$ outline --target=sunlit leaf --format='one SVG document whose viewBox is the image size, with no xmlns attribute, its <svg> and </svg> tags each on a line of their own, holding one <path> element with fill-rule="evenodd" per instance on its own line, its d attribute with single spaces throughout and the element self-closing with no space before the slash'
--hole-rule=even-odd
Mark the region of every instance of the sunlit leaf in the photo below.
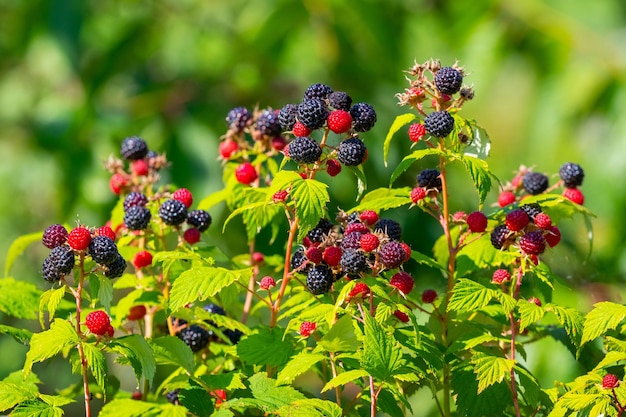
<svg viewBox="0 0 626 417">
<path fill-rule="evenodd" d="M 405 113 L 407 114 L 397 115 L 387 133 L 383 146 L 383 161 L 387 167 L 387 159 L 392 139 L 395 134 L 404 126 L 411 122 L 417 118 L 415 114 L 411 113 Z"/>
</svg>

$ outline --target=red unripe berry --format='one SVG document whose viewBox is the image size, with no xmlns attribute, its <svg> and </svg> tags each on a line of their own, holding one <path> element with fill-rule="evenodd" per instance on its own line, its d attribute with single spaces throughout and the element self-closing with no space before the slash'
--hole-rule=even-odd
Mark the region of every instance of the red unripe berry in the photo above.
<svg viewBox="0 0 626 417">
<path fill-rule="evenodd" d="M 327 125 L 329 129 L 335 133 L 339 134 L 344 133 L 350 130 L 352 123 L 352 118 L 351 114 L 347 111 L 343 110 L 333 110 L 329 115 L 327 119 Z"/>
<path fill-rule="evenodd" d="M 390 281 L 390 285 L 398 289 L 401 293 L 405 294 L 409 294 L 412 290 L 414 286 L 414 280 L 412 276 L 406 272 L 400 271 L 393 275 Z"/>
<path fill-rule="evenodd" d="M 91 312 L 86 316 L 85 323 L 90 332 L 97 335 L 101 336 L 107 334 L 110 326 L 110 319 L 106 312 L 102 310 L 97 310 Z"/>
<path fill-rule="evenodd" d="M 548 214 L 541 212 L 534 217 L 534 221 L 535 225 L 541 229 L 546 230 L 550 229 L 551 225 L 552 227 L 552 222 L 550 217 Z"/>
<path fill-rule="evenodd" d="M 264 263 L 264 255 L 260 252 L 253 252 L 252 256 L 251 257 L 253 263 L 256 264 L 261 264 L 263 261 Z"/>
<path fill-rule="evenodd" d="M 248 185 L 255 181 L 259 177 L 254 167 L 251 163 L 246 162 L 239 165 L 235 170 L 235 174 L 237 181 L 244 185 Z"/>
<path fill-rule="evenodd" d="M 532 303 L 538 306 L 541 306 L 542 304 L 540 300 L 536 297 L 532 297 L 528 299 L 528 302 Z"/>
<path fill-rule="evenodd" d="M 530 219 L 524 210 L 520 209 L 516 209 L 508 213 L 505 220 L 506 226 L 512 231 L 516 232 L 521 230 L 525 228 L 529 223 Z"/>
<path fill-rule="evenodd" d="M 405 262 L 409 260 L 411 257 L 412 251 L 409 245 L 404 242 L 401 242 L 401 245 L 404 250 L 406 254 Z"/>
<path fill-rule="evenodd" d="M 466 221 L 468 225 L 469 230 L 474 233 L 480 233 L 484 232 L 487 226 L 487 218 L 485 214 L 479 211 L 476 211 L 471 213 L 467 216 Z"/>
<path fill-rule="evenodd" d="M 560 241 L 561 239 L 561 233 L 557 226 L 551 226 L 544 235 L 544 237 L 549 246 L 552 247 L 556 246 Z"/>
<path fill-rule="evenodd" d="M 328 159 L 326 163 L 326 172 L 327 172 L 329 176 L 333 177 L 337 175 L 341 172 L 342 168 L 340 163 L 337 160 L 333 159 Z"/>
<path fill-rule="evenodd" d="M 116 234 L 110 226 L 101 226 L 94 231 L 93 235 L 96 236 L 105 236 L 109 238 L 114 241 L 116 240 Z"/>
<path fill-rule="evenodd" d="M 517 175 L 512 179 L 511 183 L 514 188 L 517 189 L 523 186 L 523 180 L 524 174 L 520 174 L 518 175 Z"/>
<path fill-rule="evenodd" d="M 323 257 L 323 253 L 322 253 L 321 249 L 316 246 L 311 246 L 306 250 L 305 255 L 309 261 L 317 265 L 318 264 L 322 261 Z"/>
<path fill-rule="evenodd" d="M 128 181 L 126 177 L 119 173 L 114 173 L 111 177 L 109 183 L 110 188 L 114 194 L 119 195 L 122 191 L 124 187 L 128 184 Z"/>
<path fill-rule="evenodd" d="M 193 198 L 192 194 L 188 189 L 184 188 L 181 188 L 177 190 L 172 194 L 172 199 L 182 202 L 187 208 L 191 207 L 191 206 L 193 202 Z"/>
<path fill-rule="evenodd" d="M 153 258 L 151 253 L 147 251 L 143 250 L 136 253 L 135 257 L 134 257 L 132 262 L 135 267 L 135 268 L 140 269 L 147 266 L 151 265 L 152 263 Z"/>
<path fill-rule="evenodd" d="M 272 138 L 271 143 L 273 149 L 279 152 L 283 150 L 286 147 L 287 143 L 284 137 L 280 136 L 275 136 L 277 137 Z"/>
<path fill-rule="evenodd" d="M 107 330 L 106 335 L 110 338 L 112 338 L 114 335 L 114 328 L 110 325 Z"/>
<path fill-rule="evenodd" d="M 516 198 L 515 194 L 513 192 L 509 191 L 504 191 L 498 195 L 498 203 L 500 207 L 504 207 L 511 204 L 515 202 Z"/>
<path fill-rule="evenodd" d="M 138 390 L 134 390 L 132 394 L 132 399 L 135 400 L 142 400 L 143 396 L 142 392 Z"/>
<path fill-rule="evenodd" d="M 366 233 L 361 236 L 360 241 L 360 245 L 362 249 L 366 252 L 371 252 L 378 248 L 380 242 L 378 238 L 375 234 L 371 233 Z"/>
<path fill-rule="evenodd" d="M 504 269 L 497 269 L 493 274 L 492 278 L 492 282 L 498 284 L 508 281 L 511 279 L 511 275 L 509 271 Z"/>
<path fill-rule="evenodd" d="M 426 133 L 426 129 L 423 123 L 415 123 L 410 125 L 408 131 L 409 139 L 413 142 L 418 142 Z"/>
<path fill-rule="evenodd" d="M 355 223 L 351 223 L 347 225 L 344 232 L 344 236 L 356 232 L 363 234 L 369 233 L 369 229 L 366 225 L 362 223 L 357 222 Z"/>
<path fill-rule="evenodd" d="M 379 216 L 378 215 L 375 211 L 371 210 L 364 210 L 360 215 L 359 217 L 362 222 L 367 225 L 373 225 L 379 220 Z"/>
<path fill-rule="evenodd" d="M 183 235 L 184 240 L 189 244 L 192 245 L 200 241 L 201 235 L 200 231 L 197 228 L 193 228 L 193 227 L 186 230 Z"/>
<path fill-rule="evenodd" d="M 275 286 L 277 284 L 276 283 L 273 277 L 269 276 L 264 276 L 261 280 L 259 284 L 260 288 L 264 290 L 268 290 Z"/>
<path fill-rule="evenodd" d="M 308 129 L 305 125 L 298 121 L 294 124 L 294 126 L 292 130 L 293 134 L 297 137 L 305 137 L 310 135 L 312 131 L 312 130 Z"/>
<path fill-rule="evenodd" d="M 433 289 L 427 289 L 422 292 L 422 297 L 421 295 L 422 302 L 426 304 L 430 304 L 434 302 L 438 295 L 436 291 Z"/>
<path fill-rule="evenodd" d="M 399 310 L 396 310 L 393 314 L 397 319 L 404 323 L 410 322 L 409 321 L 409 316 L 405 313 Z"/>
<path fill-rule="evenodd" d="M 326 248 L 323 253 L 323 259 L 328 265 L 332 267 L 337 266 L 340 262 L 342 254 L 342 249 L 336 246 L 332 246 Z"/>
<path fill-rule="evenodd" d="M 286 199 L 288 195 L 288 191 L 286 190 L 280 190 L 273 194 L 273 196 L 272 199 L 274 203 L 284 202 Z"/>
<path fill-rule="evenodd" d="M 425 198 L 426 194 L 426 190 L 422 187 L 416 187 L 414 188 L 413 188 L 410 194 L 411 201 L 415 204 L 416 204 L 424 198 Z"/>
<path fill-rule="evenodd" d="M 583 205 L 584 201 L 584 196 L 582 192 L 577 188 L 566 188 L 563 192 L 563 196 L 573 202 L 579 205 Z"/>
<path fill-rule="evenodd" d="M 67 242 L 71 248 L 78 251 L 85 250 L 88 248 L 91 241 L 91 233 L 86 227 L 79 226 L 70 231 L 68 235 Z"/>
<path fill-rule="evenodd" d="M 618 387 L 620 382 L 617 376 L 613 374 L 607 374 L 603 377 L 602 382 L 602 388 L 605 389 L 613 389 Z"/>
<path fill-rule="evenodd" d="M 141 319 L 145 316 L 147 311 L 145 306 L 143 305 L 137 305 L 131 307 L 127 316 L 128 321 L 136 321 Z"/>
<path fill-rule="evenodd" d="M 370 295 L 370 289 L 368 285 L 362 282 L 358 282 L 352 289 L 348 294 L 347 299 L 347 301 L 351 301 L 354 298 L 364 298 Z"/>
<path fill-rule="evenodd" d="M 211 395 L 216 398 L 216 405 L 219 405 L 227 399 L 225 390 L 221 389 L 217 389 L 210 392 Z"/>
<path fill-rule="evenodd" d="M 299 330 L 299 334 L 304 337 L 307 337 L 311 335 L 315 330 L 317 326 L 315 322 L 304 321 L 301 325 Z"/>
<path fill-rule="evenodd" d="M 59 224 L 54 224 L 47 227 L 44 232 L 42 237 L 42 241 L 43 245 L 50 249 L 52 249 L 63 244 L 67 241 L 68 235 L 67 229 L 63 225 Z"/>
<path fill-rule="evenodd" d="M 529 255 L 537 255 L 543 253 L 545 249 L 546 242 L 541 231 L 533 231 L 525 234 L 520 238 L 519 245 L 523 252 Z"/>
<path fill-rule="evenodd" d="M 227 139 L 219 143 L 219 151 L 221 156 L 225 159 L 227 159 L 234 153 L 238 150 L 238 145 L 236 141 L 231 139 Z"/>
<path fill-rule="evenodd" d="M 138 176 L 147 176 L 149 172 L 149 165 L 147 161 L 143 159 L 139 159 L 131 162 L 131 169 L 134 174 Z"/>
</svg>

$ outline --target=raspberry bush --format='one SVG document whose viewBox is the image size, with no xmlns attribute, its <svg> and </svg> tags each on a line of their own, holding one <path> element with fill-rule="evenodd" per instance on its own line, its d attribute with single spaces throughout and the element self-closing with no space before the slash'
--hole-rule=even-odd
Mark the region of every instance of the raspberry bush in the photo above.
<svg viewBox="0 0 626 417">
<path fill-rule="evenodd" d="M 225 116 L 224 135 L 215 153 L 223 167 L 224 188 L 205 197 L 193 196 L 189 189 L 162 183 L 160 173 L 169 165 L 166 156 L 149 148 L 149 142 L 135 135 L 121 141 L 120 155 L 109 158 L 110 188 L 120 198 L 107 225 L 52 225 L 43 232 L 19 238 L 9 250 L 6 273 L 29 244 L 40 240 L 50 253 L 42 262 L 39 288 L 14 278 L 2 278 L 2 284 L 13 288 L 0 308 L 7 316 L 40 322 L 37 333 L 3 324 L 0 331 L 29 346 L 22 370 L 0 381 L 0 411 L 14 415 L 63 415 L 65 406 L 81 397 L 86 416 L 186 415 L 223 417 L 248 415 L 307 416 L 421 415 L 411 400 L 418 391 L 426 390 L 440 416 L 623 416 L 626 404 L 623 386 L 626 335 L 622 327 L 626 306 L 600 301 L 588 314 L 553 301 L 557 278 L 550 268 L 552 249 L 562 240 L 559 225 L 575 215 L 593 217 L 583 205 L 583 167 L 565 161 L 555 177 L 521 165 L 510 181 L 498 180 L 486 162 L 491 144 L 486 132 L 476 121 L 462 117 L 462 107 L 475 96 L 460 65 L 444 66 L 433 59 L 408 70 L 409 86 L 396 97 L 408 111 L 392 121 L 381 152 L 373 151 L 370 129 L 380 121 L 372 104 L 359 102 L 358 92 L 339 91 L 318 82 L 305 89 L 300 102 L 286 103 L 281 109 L 235 107 Z M 529 345 L 546 337 L 563 342 L 585 370 L 574 380 L 543 386 L 528 365 Z M 385 162 L 393 142 L 403 135 L 412 149 L 392 171 L 389 187 L 367 190 L 367 159 L 382 154 Z M 58 388 L 54 395 L 39 392 L 33 364 L 63 356 L 78 376 L 76 385 Z M 416 251 L 420 231 L 408 230 L 392 215 L 400 210 L 423 211 L 442 231 L 429 254 Z M 465 169 L 478 197 L 467 214 L 452 209 L 458 186 L 449 172 L 454 163 Z M 205 232 L 230 233 L 234 221 L 243 221 L 247 252 L 230 254 Z M 354 178 L 356 203 L 351 207 L 337 207 L 328 191 L 337 175 Z M 132 389 L 123 388 L 110 361 L 130 367 L 137 381 Z M 441 276 L 440 284 L 430 289 L 419 279 L 426 268 Z M 210 215 L 217 204 L 226 204 L 230 214 L 220 225 Z M 273 253 L 258 252 L 260 231 L 269 235 Z"/>
</svg>

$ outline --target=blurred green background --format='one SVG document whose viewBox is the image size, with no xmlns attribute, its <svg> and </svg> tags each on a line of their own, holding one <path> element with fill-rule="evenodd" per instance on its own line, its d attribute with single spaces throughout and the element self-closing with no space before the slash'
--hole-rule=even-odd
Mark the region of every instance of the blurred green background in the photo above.
<svg viewBox="0 0 626 417">
<path fill-rule="evenodd" d="M 410 148 L 405 128 L 395 140 L 388 169 L 381 162 L 382 141 L 395 116 L 407 110 L 397 106 L 394 94 L 407 87 L 402 70 L 433 57 L 450 66 L 457 58 L 467 71 L 466 83 L 475 85 L 476 97 L 464 107 L 465 117 L 474 118 L 488 130 L 492 141 L 491 168 L 505 182 L 522 163 L 546 174 L 555 174 L 564 161 L 578 162 L 585 168 L 585 205 L 599 216 L 593 220 L 593 250 L 589 256 L 589 236 L 581 218 L 561 224 L 565 243 L 553 254 L 551 266 L 581 292 L 566 292 L 567 302 L 583 308 L 605 296 L 620 302 L 625 271 L 626 187 L 626 3 L 621 0 L 579 2 L 568 0 L 478 0 L 470 2 L 459 0 L 366 0 L 358 2 L 339 0 L 228 0 L 96 1 L 66 0 L 37 1 L 0 0 L 0 236 L 0 253 L 4 253 L 15 238 L 58 222 L 81 222 L 94 227 L 105 223 L 116 199 L 107 186 L 109 175 L 101 165 L 108 156 L 119 153 L 119 144 L 125 136 L 142 135 L 152 149 L 166 152 L 173 164 L 163 180 L 191 189 L 197 199 L 221 188 L 221 168 L 216 156 L 219 137 L 226 131 L 225 114 L 236 105 L 279 108 L 286 103 L 299 102 L 306 86 L 319 81 L 350 93 L 355 101 L 369 101 L 378 112 L 378 124 L 363 136 L 371 152 L 365 167 L 372 187 L 385 186 L 394 166 Z M 412 246 L 427 253 L 441 232 L 415 210 L 402 215 L 404 227 L 415 230 Z M 11 274 L 46 288 L 38 273 L 46 248 L 33 246 L 13 269 Z M 474 210 L 478 198 L 459 171 L 454 210 Z M 24 351 L 6 336 L 0 339 L 1 350 L 13 352 L 15 361 L 2 361 L 0 377 L 21 366 Z M 234 226 L 221 236 L 219 226 L 212 228 L 211 237 L 234 252 L 244 247 Z M 341 191 L 333 196 L 346 209 L 353 205 L 356 194 Z M 217 210 L 212 214 L 218 226 L 225 215 Z M 417 167 L 402 178 L 408 186 Z M 354 183 L 346 172 L 342 182 Z M 4 269 L 5 256 L 0 255 L 0 268 Z"/>
</svg>

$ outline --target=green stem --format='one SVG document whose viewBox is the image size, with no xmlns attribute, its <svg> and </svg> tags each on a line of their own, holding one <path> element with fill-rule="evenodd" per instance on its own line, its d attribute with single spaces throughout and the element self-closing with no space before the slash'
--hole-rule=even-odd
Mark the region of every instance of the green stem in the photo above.
<svg viewBox="0 0 626 417">
<path fill-rule="evenodd" d="M 255 243 L 253 240 L 249 245 L 249 251 L 250 263 L 254 265 L 253 268 L 253 272 L 250 278 L 248 285 L 248 289 L 245 300 L 241 322 L 245 324 L 249 315 L 252 305 L 253 298 L 255 293 L 256 286 L 256 282 L 259 271 L 259 266 L 254 263 L 253 259 L 253 255 L 255 251 Z"/>
</svg>

